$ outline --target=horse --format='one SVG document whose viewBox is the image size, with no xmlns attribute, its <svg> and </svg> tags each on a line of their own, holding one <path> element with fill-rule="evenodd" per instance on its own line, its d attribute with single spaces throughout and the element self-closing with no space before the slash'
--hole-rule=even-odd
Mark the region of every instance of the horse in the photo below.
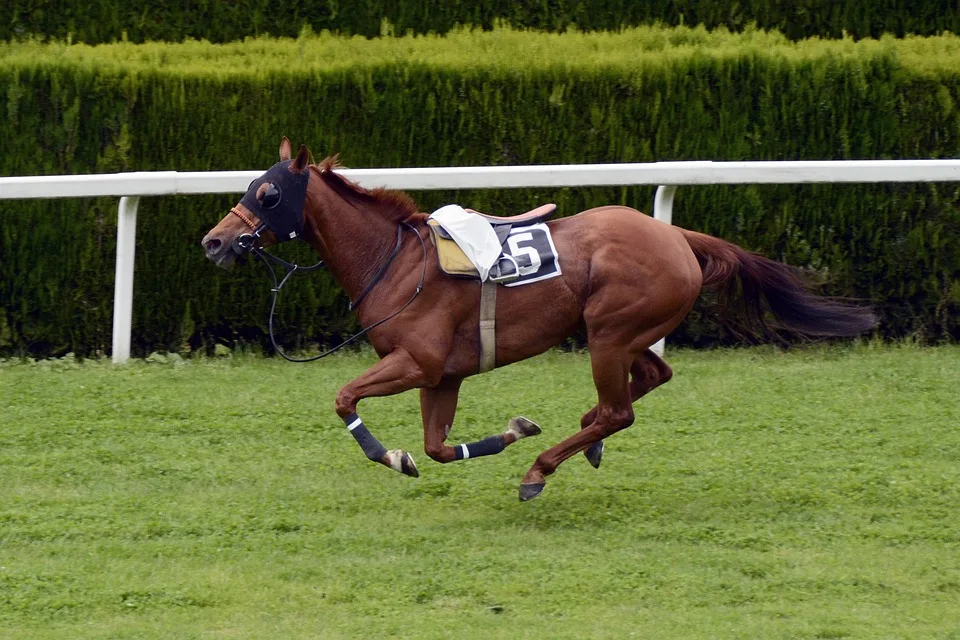
<svg viewBox="0 0 960 640">
<path fill-rule="evenodd" d="M 680 324 L 704 289 L 717 290 L 724 307 L 735 307 L 751 335 L 762 337 L 786 332 L 805 337 L 853 337 L 873 330 L 878 323 L 870 307 L 815 294 L 796 269 L 712 236 L 662 223 L 630 207 L 609 204 L 546 223 L 563 269 L 559 276 L 517 287 L 497 286 L 493 366 L 502 367 L 540 354 L 584 331 L 598 402 L 582 416 L 578 432 L 539 454 L 520 482 L 519 499 L 526 502 L 542 493 L 548 476 L 563 462 L 581 451 L 595 468 L 601 465 L 605 439 L 634 423 L 633 403 L 672 378 L 672 368 L 650 348 Z M 425 454 L 440 464 L 497 454 L 520 439 L 540 433 L 539 424 L 521 416 L 509 420 L 507 429 L 476 442 L 449 445 L 462 380 L 480 372 L 480 289 L 477 280 L 451 278 L 440 270 L 427 216 L 406 193 L 380 188 L 368 190 L 338 174 L 338 155 L 312 165 L 306 145 L 293 158 L 290 140 L 282 138 L 278 163 L 251 184 L 243 198 L 200 242 L 207 258 L 223 268 L 248 254 L 294 237 L 306 241 L 325 263 L 345 293 L 380 360 L 337 392 L 334 409 L 369 459 L 412 477 L 420 475 L 410 452 L 386 449 L 357 414 L 362 399 L 419 389 Z"/>
</svg>

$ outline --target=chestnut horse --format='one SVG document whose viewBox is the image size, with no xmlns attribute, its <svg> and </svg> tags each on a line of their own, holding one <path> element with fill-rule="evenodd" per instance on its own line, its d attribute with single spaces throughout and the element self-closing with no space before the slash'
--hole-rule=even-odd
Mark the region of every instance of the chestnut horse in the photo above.
<svg viewBox="0 0 960 640">
<path fill-rule="evenodd" d="M 877 323 L 871 310 L 811 294 L 793 269 L 717 238 L 667 225 L 625 206 L 602 206 L 548 223 L 562 268 L 561 276 L 517 287 L 497 287 L 495 366 L 505 366 L 544 352 L 585 328 L 598 403 L 581 417 L 580 431 L 539 455 L 520 484 L 520 500 L 529 500 L 542 492 L 548 474 L 581 450 L 595 467 L 601 462 L 603 440 L 634 422 L 633 402 L 671 379 L 672 369 L 649 348 L 681 323 L 704 287 L 723 288 L 757 336 L 783 329 L 802 336 L 853 336 L 872 330 Z M 251 184 L 245 197 L 201 241 L 207 257 L 220 266 L 230 266 L 256 242 L 260 248 L 276 243 L 279 235 L 302 238 L 314 248 L 352 301 L 361 326 L 377 325 L 367 334 L 381 360 L 338 392 L 334 408 L 369 458 L 412 477 L 419 475 L 411 455 L 401 450 L 387 451 L 360 420 L 356 405 L 365 398 L 392 395 L 419 387 L 426 455 L 440 463 L 498 453 L 524 436 L 540 433 L 535 422 L 514 417 L 506 431 L 474 443 L 452 446 L 447 444 L 463 379 L 479 372 L 479 281 L 452 278 L 442 273 L 424 215 L 404 192 L 364 189 L 336 173 L 334 158 L 310 166 L 308 150 L 302 145 L 295 159 L 286 137 L 280 146 L 280 163 Z"/>
</svg>

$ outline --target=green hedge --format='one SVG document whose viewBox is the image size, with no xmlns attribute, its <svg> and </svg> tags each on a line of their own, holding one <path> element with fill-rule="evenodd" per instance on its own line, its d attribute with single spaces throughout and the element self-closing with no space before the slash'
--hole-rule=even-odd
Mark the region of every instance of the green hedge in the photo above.
<svg viewBox="0 0 960 640">
<path fill-rule="evenodd" d="M 488 29 L 499 21 L 520 28 L 560 32 L 574 25 L 581 30 L 617 30 L 646 24 L 695 25 L 741 29 L 753 23 L 761 28 L 780 30 L 792 39 L 811 37 L 878 37 L 884 33 L 930 35 L 960 30 L 960 8 L 954 0 L 746 0 L 737 3 L 726 0 L 558 0 L 530 2 L 511 0 L 454 1 L 450 0 L 380 0 L 311 2 L 284 0 L 210 0 L 168 1 L 92 0 L 82 3 L 71 0 L 12 0 L 0 28 L 0 40 L 34 34 L 91 43 L 111 42 L 127 38 L 134 42 L 158 40 L 177 42 L 189 37 L 217 42 L 228 42 L 258 35 L 296 37 L 303 27 L 371 37 L 387 33 L 446 33 L 458 25 L 471 25 Z"/>
<path fill-rule="evenodd" d="M 358 167 L 725 160 L 957 157 L 960 138 L 960 37 L 788 42 L 780 35 L 641 28 L 617 34 L 458 33 L 450 36 L 372 40 L 326 36 L 225 45 L 0 45 L 0 86 L 6 87 L 5 117 L 0 120 L 0 173 L 7 175 L 78 173 L 130 170 L 216 170 L 265 168 L 274 162 L 281 134 L 309 144 L 317 157 L 340 152 L 346 165 Z M 679 190 L 675 223 L 717 235 L 773 257 L 822 272 L 828 293 L 859 296 L 878 305 L 885 335 L 940 339 L 960 337 L 960 191 L 957 184 L 684 187 Z M 0 350 L 40 354 L 106 351 L 110 342 L 116 199 L 0 202 Z M 198 241 L 239 197 L 143 198 L 140 207 L 135 281 L 134 350 L 177 349 L 234 340 L 262 342 L 268 302 L 265 276 L 256 265 L 225 273 L 205 261 Z M 482 210 L 507 213 L 554 200 L 564 215 L 601 203 L 621 202 L 650 211 L 653 188 L 613 188 L 510 190 L 414 194 L 426 211 L 453 200 Z M 325 273 L 296 281 L 282 297 L 284 341 L 332 341 L 355 326 L 342 295 Z M 683 344 L 711 344 L 729 337 L 698 310 L 675 336 Z"/>
</svg>

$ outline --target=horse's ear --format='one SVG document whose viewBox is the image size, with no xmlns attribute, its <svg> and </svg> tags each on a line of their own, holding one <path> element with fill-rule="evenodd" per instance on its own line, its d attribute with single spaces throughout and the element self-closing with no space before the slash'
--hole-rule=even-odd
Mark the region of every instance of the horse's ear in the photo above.
<svg viewBox="0 0 960 640">
<path fill-rule="evenodd" d="M 283 136 L 280 146 L 279 153 L 281 163 L 283 161 L 291 160 L 292 155 L 292 149 L 290 141 L 286 136 Z"/>
<path fill-rule="evenodd" d="M 310 153 L 306 145 L 301 145 L 298 154 L 291 167 L 294 172 L 299 173 L 303 172 L 306 168 L 308 164 Z"/>
</svg>

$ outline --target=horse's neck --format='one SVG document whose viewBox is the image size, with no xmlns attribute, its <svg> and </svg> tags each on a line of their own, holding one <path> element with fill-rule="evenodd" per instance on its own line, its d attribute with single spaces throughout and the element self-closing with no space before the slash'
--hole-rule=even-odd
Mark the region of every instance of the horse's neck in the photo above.
<svg viewBox="0 0 960 640">
<path fill-rule="evenodd" d="M 331 272 L 351 299 L 355 299 L 364 289 L 390 255 L 396 244 L 397 223 L 374 209 L 346 199 L 321 180 L 311 180 L 311 184 L 320 183 L 315 195 L 308 197 L 307 215 L 314 227 L 317 237 L 310 242 L 327 264 Z"/>
</svg>

